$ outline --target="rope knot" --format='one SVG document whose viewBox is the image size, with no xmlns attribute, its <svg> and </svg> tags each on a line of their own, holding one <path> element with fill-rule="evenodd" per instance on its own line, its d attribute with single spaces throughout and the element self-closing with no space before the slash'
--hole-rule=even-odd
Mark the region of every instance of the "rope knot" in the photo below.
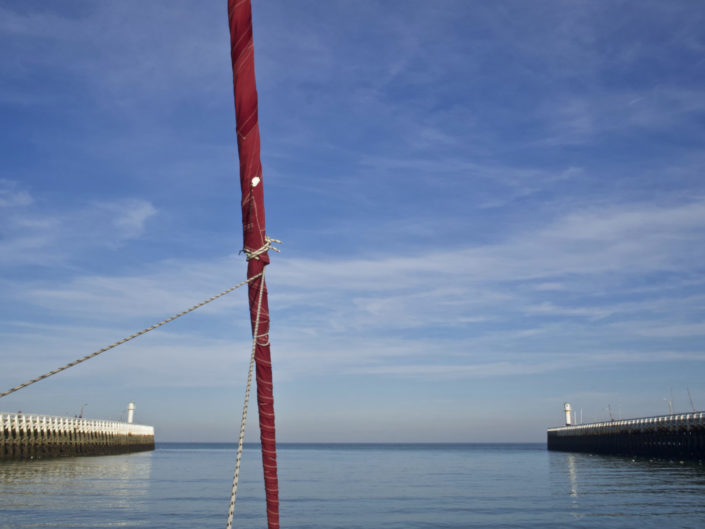
<svg viewBox="0 0 705 529">
<path fill-rule="evenodd" d="M 256 344 L 265 347 L 270 345 L 269 332 L 264 333 L 256 335 L 254 339 Z M 261 338 L 265 338 L 266 336 L 266 343 L 260 343 L 259 339 Z"/>
<path fill-rule="evenodd" d="M 265 244 L 258 249 L 254 250 L 244 248 L 238 253 L 245 253 L 247 260 L 255 259 L 259 260 L 259 256 L 268 251 L 272 250 L 280 253 L 280 250 L 272 245 L 272 243 L 277 243 L 281 244 L 282 240 L 278 240 L 265 235 Z"/>
</svg>

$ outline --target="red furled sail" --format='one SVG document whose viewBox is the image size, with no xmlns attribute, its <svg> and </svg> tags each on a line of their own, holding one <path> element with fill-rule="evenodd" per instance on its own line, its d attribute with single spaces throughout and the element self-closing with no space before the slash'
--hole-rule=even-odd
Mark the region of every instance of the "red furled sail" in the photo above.
<svg viewBox="0 0 705 529">
<path fill-rule="evenodd" d="M 242 195 L 243 246 L 246 252 L 254 252 L 267 247 L 265 228 L 265 218 L 258 118 L 258 105 L 255 76 L 252 21 L 250 0 L 228 0 L 228 8 L 235 104 L 237 141 L 240 165 L 240 180 Z M 249 282 L 248 290 L 252 328 L 254 334 L 259 303 L 261 303 L 255 350 L 257 392 L 261 445 L 266 494 L 268 529 L 279 529 L 279 506 L 272 374 L 269 341 L 269 317 L 266 284 L 263 275 Z M 269 262 L 269 255 L 265 251 L 248 260 L 247 279 L 262 273 Z"/>
</svg>

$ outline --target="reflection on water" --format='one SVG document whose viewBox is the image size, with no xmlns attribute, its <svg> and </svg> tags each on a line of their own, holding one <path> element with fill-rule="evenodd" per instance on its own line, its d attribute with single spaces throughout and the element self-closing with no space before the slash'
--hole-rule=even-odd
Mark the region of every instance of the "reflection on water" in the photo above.
<svg viewBox="0 0 705 529">
<path fill-rule="evenodd" d="M 570 498 L 569 514 L 574 518 L 601 518 L 603 522 L 607 520 L 617 520 L 629 517 L 647 517 L 654 522 L 657 517 L 663 522 L 671 517 L 676 519 L 685 515 L 705 522 L 705 503 L 701 502 L 705 494 L 705 466 L 700 462 L 686 462 L 655 460 L 639 460 L 623 457 L 553 452 L 549 454 L 552 494 L 558 496 L 562 495 Z"/>
<path fill-rule="evenodd" d="M 567 461 L 568 467 L 568 471 L 570 482 L 570 495 L 575 497 L 578 496 L 578 485 L 576 469 L 576 462 L 574 454 L 568 454 Z"/>
<path fill-rule="evenodd" d="M 144 512 L 150 482 L 152 453 L 145 453 L 111 456 L 51 459 L 35 461 L 0 462 L 0 496 L 2 500 L 2 511 L 12 515 L 13 527 L 56 526 L 50 521 L 71 519 L 70 526 L 62 523 L 61 527 L 141 527 L 145 519 Z M 4 527 L 0 519 L 0 527 Z"/>
<path fill-rule="evenodd" d="M 473 529 L 495 528 L 554 529 L 696 528 L 705 527 L 705 466 L 698 464 L 548 452 L 543 444 L 516 445 L 282 445 L 279 453 L 282 526 L 288 529 L 410 529 L 414 528 Z M 0 529 L 24 529 L 40 527 L 83 528 L 134 527 L 154 529 L 211 529 L 224 528 L 234 465 L 234 446 L 222 447 L 157 446 L 157 451 L 132 455 L 0 463 Z M 266 527 L 260 449 L 245 447 L 235 522 L 236 527 Z"/>
</svg>

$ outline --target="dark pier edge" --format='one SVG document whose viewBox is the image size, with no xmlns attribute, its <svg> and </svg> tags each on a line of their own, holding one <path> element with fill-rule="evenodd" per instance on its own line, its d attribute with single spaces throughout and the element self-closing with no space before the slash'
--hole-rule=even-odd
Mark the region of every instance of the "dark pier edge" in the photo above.
<svg viewBox="0 0 705 529">
<path fill-rule="evenodd" d="M 634 419 L 552 428 L 547 431 L 547 450 L 641 457 L 686 460 L 705 460 L 705 413 L 700 412 L 693 413 Z"/>
</svg>

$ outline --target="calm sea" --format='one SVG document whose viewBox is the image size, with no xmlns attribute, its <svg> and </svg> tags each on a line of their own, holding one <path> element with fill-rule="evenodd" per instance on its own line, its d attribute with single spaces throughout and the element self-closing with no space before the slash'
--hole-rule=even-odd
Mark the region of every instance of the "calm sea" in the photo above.
<svg viewBox="0 0 705 529">
<path fill-rule="evenodd" d="M 281 515 L 282 529 L 520 528 L 572 527 L 581 528 L 705 528 L 705 468 L 704 464 L 641 460 L 548 452 L 542 444 L 396 445 L 281 444 L 279 448 Z M 0 528 L 50 527 L 75 528 L 131 527 L 181 529 L 224 528 L 234 465 L 234 451 L 231 445 L 159 444 L 155 452 L 130 455 L 0 463 Z M 266 527 L 263 488 L 258 447 L 250 446 L 245 449 L 234 527 L 261 528 Z"/>
</svg>

